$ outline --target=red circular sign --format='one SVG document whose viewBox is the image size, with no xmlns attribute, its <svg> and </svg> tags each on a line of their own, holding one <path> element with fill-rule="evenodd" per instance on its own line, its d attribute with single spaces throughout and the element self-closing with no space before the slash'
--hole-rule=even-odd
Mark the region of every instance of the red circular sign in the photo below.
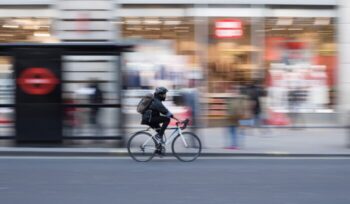
<svg viewBox="0 0 350 204">
<path fill-rule="evenodd" d="M 55 76 L 49 69 L 45 68 L 38 68 L 34 67 L 36 68 L 29 68 L 23 71 L 20 76 L 18 80 L 18 83 L 21 88 L 25 93 L 33 95 L 44 95 L 48 94 L 53 91 L 56 86 L 59 82 L 59 81 Z"/>
</svg>

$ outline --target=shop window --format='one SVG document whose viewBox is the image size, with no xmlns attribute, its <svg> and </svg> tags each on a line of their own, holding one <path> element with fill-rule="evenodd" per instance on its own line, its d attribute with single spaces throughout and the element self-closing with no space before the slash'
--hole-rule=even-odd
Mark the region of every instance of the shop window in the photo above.
<svg viewBox="0 0 350 204">
<path fill-rule="evenodd" d="M 265 52 L 264 60 L 268 70 L 267 83 L 269 99 L 269 108 L 273 111 L 304 112 L 316 112 L 333 108 L 334 101 L 333 97 L 335 90 L 335 79 L 334 75 L 336 68 L 336 55 L 335 28 L 334 19 L 330 18 L 266 18 L 266 29 Z"/>
<path fill-rule="evenodd" d="M 51 35 L 50 28 L 52 23 L 50 19 L 44 18 L 0 18 L 0 42 L 57 42 L 57 39 Z"/>
<path fill-rule="evenodd" d="M 114 136 L 120 134 L 120 117 L 119 119 L 120 108 L 113 105 L 120 104 L 120 100 L 119 95 L 121 83 L 119 79 L 119 75 L 118 62 L 119 58 L 114 56 L 63 56 L 62 83 L 63 104 L 74 105 L 65 107 L 63 111 L 64 119 L 64 136 Z M 88 107 L 81 107 L 78 105 L 85 105 Z"/>
<path fill-rule="evenodd" d="M 14 136 L 15 109 L 12 107 L 15 102 L 15 83 L 13 66 L 11 57 L 0 56 L 0 104 L 4 106 L 0 108 L 0 136 Z"/>
<path fill-rule="evenodd" d="M 147 93 L 153 93 L 155 87 L 160 86 L 166 87 L 170 90 L 167 96 L 166 106 L 177 116 L 182 119 L 190 118 L 197 112 L 194 103 L 198 104 L 198 97 L 194 97 L 196 93 L 195 89 L 185 89 L 195 87 L 198 81 L 202 80 L 203 76 L 196 53 L 197 45 L 195 39 L 194 30 L 195 26 L 193 18 L 185 17 L 129 17 L 121 19 L 122 23 L 122 37 L 125 39 L 137 39 L 138 45 L 133 53 L 124 54 L 126 63 L 123 72 L 123 97 L 124 107 L 123 111 L 128 115 L 126 124 L 132 126 L 136 126 L 140 124 L 140 118 L 136 110 L 136 106 L 141 98 Z"/>
</svg>

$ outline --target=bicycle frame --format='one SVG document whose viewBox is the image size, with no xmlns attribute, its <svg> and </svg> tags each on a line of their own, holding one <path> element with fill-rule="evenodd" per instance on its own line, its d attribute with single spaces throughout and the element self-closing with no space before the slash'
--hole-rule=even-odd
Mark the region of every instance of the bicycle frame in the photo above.
<svg viewBox="0 0 350 204">
<path fill-rule="evenodd" d="M 177 127 L 171 128 L 167 128 L 167 130 L 174 130 L 174 132 L 170 135 L 168 139 L 167 140 L 166 136 L 164 132 L 165 143 L 165 146 L 168 146 L 178 134 L 179 134 L 181 138 L 184 143 L 185 147 L 188 147 L 188 145 L 184 137 L 183 138 L 182 130 L 178 125 Z M 145 147 L 148 142 L 152 139 L 155 139 L 155 135 L 153 135 L 153 136 L 146 140 L 142 145 L 142 147 Z M 147 132 L 150 128 L 146 130 Z"/>
</svg>

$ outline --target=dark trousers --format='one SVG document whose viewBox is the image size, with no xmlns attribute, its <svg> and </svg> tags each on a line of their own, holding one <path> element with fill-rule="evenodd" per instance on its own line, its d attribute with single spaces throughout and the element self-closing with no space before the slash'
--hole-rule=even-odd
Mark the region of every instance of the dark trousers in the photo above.
<svg viewBox="0 0 350 204">
<path fill-rule="evenodd" d="M 153 116 L 151 121 L 150 126 L 153 128 L 159 128 L 161 129 L 158 132 L 161 137 L 163 137 L 164 133 L 170 122 L 170 118 L 162 116 Z M 162 123 L 162 126 L 160 127 L 160 123 Z"/>
<path fill-rule="evenodd" d="M 230 128 L 231 142 L 231 146 L 238 147 L 238 139 L 237 130 L 237 126 L 233 125 L 228 128 Z"/>
</svg>

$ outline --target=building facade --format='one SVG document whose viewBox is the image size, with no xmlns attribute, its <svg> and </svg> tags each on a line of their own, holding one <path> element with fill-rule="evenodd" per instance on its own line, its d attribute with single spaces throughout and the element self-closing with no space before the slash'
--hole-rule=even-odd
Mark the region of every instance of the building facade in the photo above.
<svg viewBox="0 0 350 204">
<path fill-rule="evenodd" d="M 91 59 L 74 58 L 69 60 L 79 64 L 67 65 L 68 69 L 79 69 L 83 63 L 92 72 L 76 75 L 67 71 L 66 78 L 73 83 L 66 86 L 66 93 L 78 90 L 81 85 L 73 81 L 87 81 L 92 78 L 113 82 L 104 84 L 103 89 L 111 100 L 120 100 L 113 93 L 117 92 L 115 84 L 121 84 L 125 89 L 125 110 L 129 115 L 134 113 L 134 107 L 138 100 L 135 96 L 139 96 L 159 85 L 170 87 L 171 91 L 196 87 L 200 92 L 200 117 L 211 124 L 222 124 L 227 115 L 226 99 L 237 95 L 242 87 L 254 82 L 266 88 L 262 103 L 264 108 L 263 115 L 268 125 L 284 125 L 291 124 L 290 113 L 303 114 L 300 124 L 314 125 L 331 124 L 336 125 L 343 124 L 350 105 L 350 99 L 346 94 L 349 89 L 347 77 L 347 55 L 348 31 L 345 26 L 349 20 L 346 1 L 323 0 L 319 1 L 296 1 L 290 2 L 283 0 L 272 1 L 240 0 L 229 1 L 225 0 L 217 1 L 206 0 L 189 2 L 181 0 L 164 1 L 120 0 L 73 0 L 44 0 L 0 2 L 1 42 L 39 42 L 46 43 L 62 41 L 84 42 L 127 41 L 137 44 L 136 52 L 127 55 L 123 73 L 108 74 L 114 71 L 110 59 L 93 59 L 91 64 Z M 11 74 L 10 67 L 11 59 L 1 57 L 3 78 Z M 170 103 L 178 114 L 186 114 L 180 103 Z M 109 69 L 96 75 L 93 69 Z M 175 102 L 178 95 L 176 91 L 170 94 Z M 122 74 L 126 81 L 118 81 L 118 74 Z"/>
</svg>

